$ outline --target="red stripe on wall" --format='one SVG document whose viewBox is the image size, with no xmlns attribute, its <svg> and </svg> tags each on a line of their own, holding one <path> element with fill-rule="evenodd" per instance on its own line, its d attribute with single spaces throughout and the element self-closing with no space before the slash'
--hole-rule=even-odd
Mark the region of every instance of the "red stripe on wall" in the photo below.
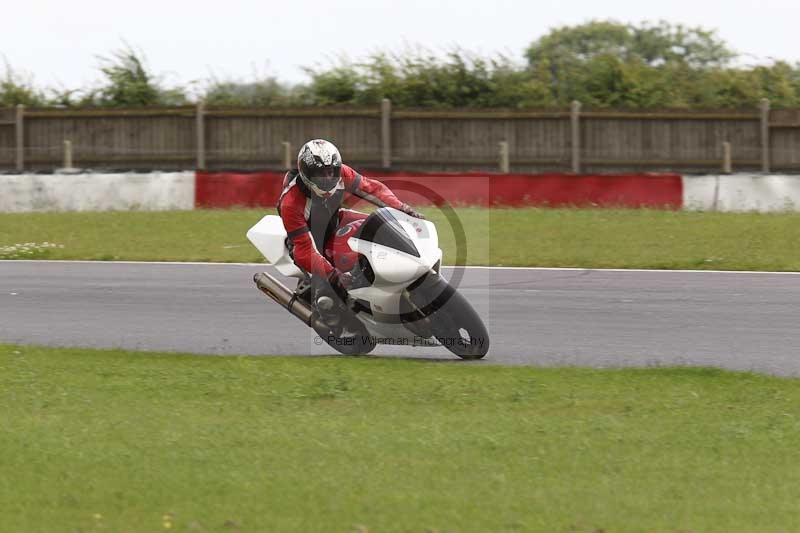
<svg viewBox="0 0 800 533">
<path fill-rule="evenodd" d="M 195 199 L 196 207 L 205 208 L 224 208 L 237 206 L 254 207 L 274 207 L 281 190 L 282 180 L 285 174 L 261 172 L 256 173 L 202 172 L 198 171 L 196 175 L 195 192 Z"/>
<path fill-rule="evenodd" d="M 415 205 L 439 203 L 441 199 L 455 205 L 494 206 L 519 207 L 523 206 L 638 207 L 677 209 L 682 208 L 682 180 L 680 175 L 674 174 L 570 175 L 561 174 L 507 175 L 491 175 L 476 173 L 455 174 L 441 173 L 382 173 L 375 178 L 385 182 L 401 199 Z M 280 192 L 284 174 L 272 172 L 242 173 L 228 173 L 198 172 L 196 179 L 196 206 L 202 208 L 221 208 L 237 206 L 256 207 L 274 207 Z"/>
</svg>

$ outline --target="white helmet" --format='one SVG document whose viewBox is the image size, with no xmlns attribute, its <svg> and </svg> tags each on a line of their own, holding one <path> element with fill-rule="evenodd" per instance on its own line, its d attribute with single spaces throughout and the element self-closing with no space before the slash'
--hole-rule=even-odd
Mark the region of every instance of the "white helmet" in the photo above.
<svg viewBox="0 0 800 533">
<path fill-rule="evenodd" d="M 342 182 L 341 177 L 342 160 L 338 149 L 330 142 L 320 139 L 315 139 L 304 144 L 299 151 L 297 160 L 299 175 L 304 184 L 317 195 L 321 197 L 330 197 L 339 187 Z"/>
</svg>

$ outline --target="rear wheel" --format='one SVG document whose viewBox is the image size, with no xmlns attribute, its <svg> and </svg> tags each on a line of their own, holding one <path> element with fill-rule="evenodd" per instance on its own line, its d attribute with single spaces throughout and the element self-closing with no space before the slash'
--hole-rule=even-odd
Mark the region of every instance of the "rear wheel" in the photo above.
<svg viewBox="0 0 800 533">
<path fill-rule="evenodd" d="M 427 325 L 435 338 L 447 349 L 463 359 L 482 359 L 489 350 L 489 339 L 488 332 L 480 317 L 468 301 L 443 278 L 439 274 L 431 273 L 417 285 L 408 291 L 409 299 L 420 312 L 405 316 L 408 321 L 414 321 L 421 315 L 427 318 Z"/>
</svg>

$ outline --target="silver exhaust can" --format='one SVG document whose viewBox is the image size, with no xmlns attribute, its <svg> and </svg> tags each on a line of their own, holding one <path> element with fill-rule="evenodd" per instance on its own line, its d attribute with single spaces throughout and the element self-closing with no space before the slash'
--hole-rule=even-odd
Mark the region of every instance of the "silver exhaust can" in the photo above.
<svg viewBox="0 0 800 533">
<path fill-rule="evenodd" d="M 313 327 L 312 323 L 316 318 L 313 308 L 304 302 L 296 298 L 295 293 L 274 277 L 269 274 L 264 272 L 255 274 L 254 281 L 257 287 L 264 293 L 307 325 Z"/>
</svg>

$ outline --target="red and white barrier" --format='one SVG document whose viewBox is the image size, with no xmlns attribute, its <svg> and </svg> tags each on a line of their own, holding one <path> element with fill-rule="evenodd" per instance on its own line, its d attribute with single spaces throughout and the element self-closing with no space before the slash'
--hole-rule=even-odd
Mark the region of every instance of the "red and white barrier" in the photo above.
<svg viewBox="0 0 800 533">
<path fill-rule="evenodd" d="M 449 204 L 468 206 L 499 207 L 548 206 L 647 208 L 734 211 L 800 211 L 800 176 L 750 175 L 700 176 L 695 177 L 672 174 L 627 174 L 609 175 L 436 173 L 364 172 L 369 176 L 384 182 L 402 199 L 413 205 Z M 19 175 L 0 175 L 0 212 L 54 211 L 149 210 L 244 207 L 270 208 L 275 206 L 281 190 L 284 172 L 237 173 L 233 172 L 190 172 L 158 173 Z"/>
<path fill-rule="evenodd" d="M 402 199 L 416 205 L 427 205 L 445 202 L 455 205 L 494 207 L 549 206 L 656 208 L 680 209 L 683 201 L 681 176 L 672 174 L 569 175 L 561 174 L 547 174 L 525 175 L 511 174 L 493 175 L 477 173 L 452 174 L 448 173 L 380 173 L 367 175 L 384 182 Z M 281 190 L 284 173 L 230 173 L 198 172 L 196 186 L 196 207 L 213 208 L 237 206 L 258 207 L 274 207 Z"/>
</svg>

